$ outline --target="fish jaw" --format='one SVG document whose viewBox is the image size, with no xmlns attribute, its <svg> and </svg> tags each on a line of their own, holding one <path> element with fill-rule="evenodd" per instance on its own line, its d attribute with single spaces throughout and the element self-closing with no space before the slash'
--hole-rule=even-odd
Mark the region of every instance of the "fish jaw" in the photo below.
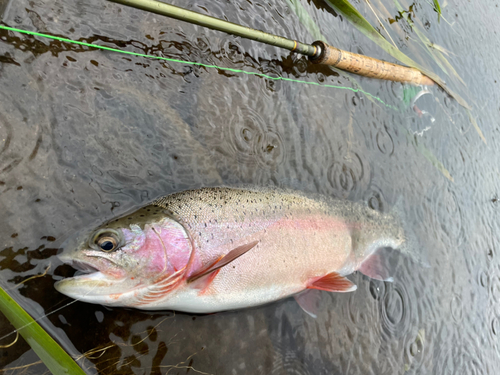
<svg viewBox="0 0 500 375">
<path fill-rule="evenodd" d="M 54 286 L 59 292 L 81 301 L 112 306 L 134 306 L 142 304 L 154 303 L 176 288 L 183 277 L 192 258 L 192 245 L 187 234 L 182 226 L 168 218 L 162 218 L 139 225 L 135 224 L 119 227 L 110 227 L 105 224 L 96 230 L 79 233 L 65 242 L 62 251 L 58 256 L 60 260 L 78 270 L 76 276 L 58 281 Z M 97 233 L 111 231 L 118 236 L 120 245 L 116 250 L 108 252 L 102 251 L 92 245 L 92 239 Z"/>
<path fill-rule="evenodd" d="M 59 257 L 66 263 L 77 269 L 81 274 L 55 282 L 54 286 L 59 292 L 78 300 L 86 302 L 107 305 L 121 305 L 125 302 L 121 296 L 130 291 L 141 288 L 140 281 L 133 277 L 129 277 L 122 271 L 116 269 L 111 271 L 102 266 L 103 264 L 102 259 L 89 257 L 84 261 L 79 259 L 75 259 L 70 255 L 65 255 Z"/>
</svg>

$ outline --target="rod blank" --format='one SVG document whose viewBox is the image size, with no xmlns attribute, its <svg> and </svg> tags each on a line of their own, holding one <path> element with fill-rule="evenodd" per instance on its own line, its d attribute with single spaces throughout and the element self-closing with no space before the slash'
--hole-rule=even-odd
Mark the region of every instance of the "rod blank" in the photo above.
<svg viewBox="0 0 500 375">
<path fill-rule="evenodd" d="M 311 45 L 250 28 L 168 4 L 154 0 L 108 0 L 121 4 L 205 27 L 275 46 L 306 55 L 313 63 L 333 66 L 346 71 L 368 77 L 401 82 L 406 82 L 418 85 L 434 85 L 433 81 L 416 69 L 390 63 L 380 60 L 338 49 L 318 40 Z"/>
<path fill-rule="evenodd" d="M 316 47 L 293 40 L 288 39 L 261 31 L 250 28 L 209 16 L 158 1 L 152 0 L 110 0 L 110 1 L 151 12 L 157 14 L 173 18 L 212 29 L 224 32 L 260 42 L 298 52 L 308 56 L 313 56 L 317 52 Z"/>
</svg>

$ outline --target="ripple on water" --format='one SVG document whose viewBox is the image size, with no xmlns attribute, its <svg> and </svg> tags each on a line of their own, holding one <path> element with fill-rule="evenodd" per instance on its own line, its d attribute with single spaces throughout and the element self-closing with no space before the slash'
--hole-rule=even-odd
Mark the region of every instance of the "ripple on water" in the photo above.
<svg viewBox="0 0 500 375">
<path fill-rule="evenodd" d="M 15 101 L 4 97 L 0 101 L 0 174 L 9 172 L 16 168 L 24 160 L 32 161 L 37 155 L 42 141 L 41 133 L 37 121 L 33 126 L 17 127 L 13 128 L 12 123 L 26 123 L 28 120 L 28 116 Z"/>
<path fill-rule="evenodd" d="M 254 109 L 238 107 L 231 122 L 231 126 L 225 126 L 224 130 L 229 141 L 225 145 L 231 154 L 240 161 L 248 163 L 256 163 L 264 167 L 271 168 L 279 166 L 285 160 L 285 153 L 282 139 L 280 135 L 277 131 L 269 130 L 263 118 Z"/>
<path fill-rule="evenodd" d="M 500 315 L 498 314 L 493 313 L 493 317 L 491 318 L 490 319 L 490 327 L 489 331 L 490 333 L 490 337 L 492 341 L 497 343 L 498 345 L 498 336 L 500 336 Z"/>
<path fill-rule="evenodd" d="M 417 333 L 412 339 L 407 342 L 405 350 L 405 372 L 417 374 L 428 373 L 427 369 L 430 367 L 431 360 L 430 355 L 432 354 L 428 344 L 429 337 L 426 337 L 426 329 L 420 329 Z M 427 336 L 429 336 L 429 332 L 427 332 Z"/>
<path fill-rule="evenodd" d="M 466 374 L 469 375 L 481 375 L 489 373 L 486 368 L 483 357 L 478 353 L 477 349 L 472 346 L 467 345 L 466 348 L 463 344 L 454 345 L 445 355 L 441 355 L 437 357 L 438 362 L 436 367 L 438 371 L 434 371 L 435 374 L 446 375 Z"/>
<path fill-rule="evenodd" d="M 455 323 L 459 324 L 462 321 L 463 317 L 463 301 L 459 294 L 454 294 L 450 301 L 450 311 L 453 319 Z"/>
<path fill-rule="evenodd" d="M 333 155 L 333 161 L 328 168 L 327 176 L 331 187 L 333 188 L 335 196 L 339 198 L 346 198 L 350 196 L 355 196 L 360 192 L 365 190 L 369 182 L 370 171 L 369 164 L 360 153 L 352 151 L 342 144 Z"/>
<path fill-rule="evenodd" d="M 436 220 L 453 245 L 454 246 L 458 246 L 462 244 L 463 240 L 462 214 L 458 200 L 455 193 L 448 188 L 435 187 L 431 195 L 431 201 L 435 203 L 432 211 Z M 449 219 L 453 217 L 453 221 Z"/>
<path fill-rule="evenodd" d="M 496 277 L 492 279 L 495 281 L 491 283 L 490 291 L 490 295 L 493 300 L 493 301 L 495 304 L 499 304 L 500 302 L 500 277 Z"/>
<path fill-rule="evenodd" d="M 382 330 L 384 334 L 391 338 L 395 337 L 399 338 L 404 336 L 410 328 L 411 324 L 412 304 L 409 297 L 405 284 L 396 282 L 394 283 L 386 283 L 385 293 L 380 298 L 380 307 L 382 326 Z"/>
<path fill-rule="evenodd" d="M 488 289 L 490 282 L 490 278 L 488 272 L 484 270 L 482 270 L 479 274 L 479 284 L 483 287 L 487 289 Z"/>
<path fill-rule="evenodd" d="M 391 210 L 391 206 L 389 206 L 387 197 L 391 198 L 394 193 L 390 186 L 389 186 L 383 190 L 380 186 L 372 182 L 369 188 L 365 192 L 363 196 L 363 200 L 367 203 L 369 207 L 376 211 L 383 212 L 387 212 Z"/>
</svg>

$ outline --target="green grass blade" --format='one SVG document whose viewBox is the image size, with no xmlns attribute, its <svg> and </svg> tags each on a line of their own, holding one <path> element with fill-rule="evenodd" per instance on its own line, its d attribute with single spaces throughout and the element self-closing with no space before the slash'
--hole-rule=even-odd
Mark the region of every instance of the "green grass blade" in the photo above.
<svg viewBox="0 0 500 375">
<path fill-rule="evenodd" d="M 321 30 L 317 24 L 314 20 L 309 14 L 302 4 L 300 0 L 288 0 L 291 9 L 295 14 L 301 23 L 315 40 L 321 40 L 328 43 L 327 39 L 321 32 Z M 330 69 L 335 72 L 342 76 L 348 77 L 352 84 L 358 89 L 364 91 L 358 81 L 349 73 L 333 67 L 334 66 L 329 66 Z M 366 96 L 370 101 L 375 102 L 371 96 Z"/>
<path fill-rule="evenodd" d="M 456 93 L 447 87 L 443 80 L 435 74 L 414 61 L 396 48 L 385 39 L 358 11 L 358 10 L 351 5 L 348 0 L 325 0 L 325 2 L 333 8 L 336 12 L 341 14 L 349 21 L 360 31 L 383 49 L 394 58 L 406 65 L 417 69 L 432 79 L 461 105 L 469 110 L 470 107 L 465 100 Z"/>
<path fill-rule="evenodd" d="M 438 13 L 438 23 L 440 22 L 441 14 L 441 10 L 440 5 L 438 0 L 433 0 L 434 4 L 435 11 Z"/>
<path fill-rule="evenodd" d="M 0 287 L 0 310 L 23 337 L 44 363 L 51 372 L 55 375 L 64 374 L 81 375 L 85 375 L 85 373 L 48 333 L 16 302 Z"/>
<path fill-rule="evenodd" d="M 470 121 L 474 127 L 477 132 L 480 136 L 484 143 L 487 144 L 486 138 L 484 136 L 475 119 L 470 110 L 467 110 L 467 113 Z"/>
<path fill-rule="evenodd" d="M 405 13 L 403 8 L 397 0 L 394 0 L 395 5 L 401 13 L 401 14 L 405 14 L 404 18 L 412 29 L 418 36 L 427 53 L 432 57 L 435 62 L 447 75 L 451 75 L 457 79 L 465 86 L 467 85 L 465 83 L 453 67 L 447 60 L 442 52 L 442 47 L 440 50 L 439 46 L 435 46 L 427 37 L 421 29 L 416 25 L 413 22 L 407 13 Z M 417 21 L 423 29 L 423 26 L 420 21 Z"/>
<path fill-rule="evenodd" d="M 408 141 L 409 143 L 414 145 L 417 150 L 439 171 L 442 175 L 452 182 L 455 181 L 450 173 L 445 167 L 427 147 L 421 142 L 417 142 L 414 135 L 407 129 L 403 126 L 400 125 L 399 127 L 406 132 Z"/>
<path fill-rule="evenodd" d="M 322 34 L 320 29 L 313 19 L 311 17 L 307 11 L 303 6 L 300 0 L 288 0 L 291 10 L 295 13 L 298 18 L 300 22 L 307 30 L 312 37 L 316 40 L 321 40 L 327 42 L 326 37 Z"/>
</svg>

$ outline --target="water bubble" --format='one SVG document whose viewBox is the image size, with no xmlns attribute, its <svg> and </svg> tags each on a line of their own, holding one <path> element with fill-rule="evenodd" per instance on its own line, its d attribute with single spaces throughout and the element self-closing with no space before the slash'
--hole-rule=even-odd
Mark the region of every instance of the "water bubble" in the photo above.
<svg viewBox="0 0 500 375">
<path fill-rule="evenodd" d="M 255 151 L 259 160 L 264 166 L 271 167 L 275 167 L 279 165 L 283 162 L 285 158 L 285 154 L 283 146 L 283 143 L 279 134 L 271 131 L 267 131 L 263 136 L 259 137 L 258 142 L 256 142 L 256 149 Z"/>
<path fill-rule="evenodd" d="M 376 211 L 382 212 L 386 212 L 388 209 L 386 196 L 392 196 L 392 192 L 387 193 L 389 189 L 384 190 L 384 193 L 379 186 L 372 183 L 369 189 L 367 189 L 363 196 L 363 200 L 367 202 L 368 206 L 372 209 Z"/>
<path fill-rule="evenodd" d="M 420 329 L 417 334 L 414 340 L 410 342 L 407 348 L 407 356 L 412 368 L 419 369 L 423 364 L 425 356 L 424 350 L 425 350 L 425 329 Z"/>
<path fill-rule="evenodd" d="M 379 299 L 382 293 L 383 295 L 384 289 L 380 289 L 383 284 L 383 282 L 371 279 L 370 282 L 369 289 L 370 293 L 375 300 L 379 300 Z"/>
<path fill-rule="evenodd" d="M 229 132 L 229 144 L 226 145 L 230 152 L 240 160 L 250 162 L 257 160 L 256 151 L 258 143 L 262 140 L 264 133 L 264 120 L 256 113 L 249 110 L 238 108 L 232 122 L 232 126 L 225 127 L 226 131 Z"/>
</svg>

